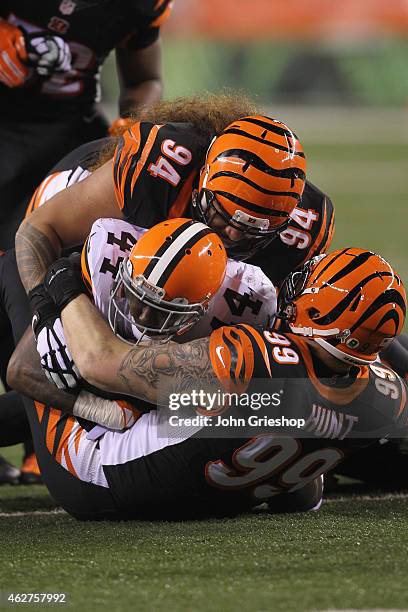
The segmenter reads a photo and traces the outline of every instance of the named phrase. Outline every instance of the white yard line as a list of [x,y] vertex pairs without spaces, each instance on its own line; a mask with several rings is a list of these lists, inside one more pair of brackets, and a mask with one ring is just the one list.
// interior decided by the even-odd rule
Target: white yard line
[[323,504],[351,502],[356,501],[372,501],[376,502],[380,501],[399,500],[403,500],[408,499],[408,493],[388,493],[390,494],[376,495],[378,496],[362,495],[353,495],[342,497],[324,498]]
[[[368,495],[355,495],[327,498],[324,499],[323,505],[337,503],[351,503],[354,501],[360,501],[376,502],[394,500],[404,500],[408,499],[408,493],[391,493],[387,494],[374,496]],[[0,518],[7,517],[41,516],[56,515],[68,515],[63,509],[59,508],[51,510],[19,512],[2,512],[0,507]]]
[[36,511],[18,512],[20,511],[14,512],[0,512],[0,518],[7,517],[13,517],[36,516],[40,516],[55,515],[68,514],[62,509],[58,508],[53,510]]

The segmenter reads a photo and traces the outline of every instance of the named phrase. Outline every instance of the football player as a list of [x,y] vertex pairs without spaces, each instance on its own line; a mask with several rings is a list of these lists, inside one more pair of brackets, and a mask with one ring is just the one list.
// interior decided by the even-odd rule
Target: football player
[[[329,200],[319,199],[317,195],[318,191],[306,181],[302,199],[291,215],[291,222],[287,230],[280,232],[278,239],[270,243],[266,253],[262,250],[249,260],[264,270],[278,287],[284,278],[307,258],[324,251],[329,247],[334,223],[334,214]],[[139,113],[143,122],[156,121],[162,124],[169,120],[179,122],[186,119],[186,113],[200,125],[193,122],[198,133],[201,133],[203,139],[209,138],[211,133],[220,129],[222,123],[243,112],[254,112],[254,108],[249,100],[236,99],[229,96],[210,96],[204,105],[194,99],[186,99],[179,102],[161,102],[150,110],[146,109]],[[34,192],[27,209],[27,216],[62,190],[87,178],[101,164],[101,159],[108,158],[114,153],[116,139],[107,138],[88,143],[73,151],[57,164]],[[392,344],[381,352],[381,356],[403,377],[408,371],[408,351],[403,344],[408,342],[407,337],[401,334]],[[308,231],[306,227],[308,217],[316,216]],[[322,208],[327,207],[323,214],[318,213]],[[319,236],[324,238],[323,243],[318,242]],[[207,222],[211,223],[211,218],[206,218]],[[123,133],[126,128],[117,131]]]
[[100,70],[108,54],[115,48],[120,88],[119,111],[124,116],[133,108],[141,104],[149,104],[160,99],[162,91],[161,70],[160,26],[168,17],[171,5],[170,0],[119,1],[115,2],[83,0],[43,0],[39,3],[28,0],[5,0],[0,7],[0,141],[1,176],[0,191],[2,205],[0,221],[0,246],[4,249],[13,247],[15,232],[24,214],[23,202],[54,163],[68,152],[82,143],[107,135],[108,123],[96,105],[100,100]]
[[281,436],[267,428],[262,435],[241,438],[199,437],[197,428],[183,429],[178,437],[165,436],[159,428],[159,412],[144,413],[126,432],[106,432],[96,441],[89,438],[76,420],[64,419],[56,429],[56,436],[47,435],[47,430],[61,418],[61,414],[52,410],[31,414],[31,423],[45,480],[53,496],[72,515],[82,519],[137,517],[233,514],[247,510],[265,500],[273,510],[283,495],[291,495],[317,481],[322,474],[340,464],[346,455],[379,438],[407,434],[407,398],[405,382],[387,366],[376,363],[378,352],[400,332],[405,320],[406,298],[401,279],[384,259],[369,251],[347,248],[311,260],[285,282],[279,296],[279,313],[287,322],[292,333],[281,334],[243,324],[218,328],[209,337],[182,344],[168,343],[139,344],[130,348],[116,337],[87,296],[65,259],[54,264],[47,273],[44,285],[61,314],[68,345],[81,375],[100,388],[154,402],[160,399],[160,387],[175,393],[202,389],[214,384],[224,390],[250,393],[257,389],[257,379],[278,380],[286,382],[281,407],[282,414],[300,415],[306,420],[300,437]]
[[[257,268],[249,264],[226,259],[225,250],[218,236],[201,223],[186,219],[182,220],[174,219],[162,223],[148,231],[114,219],[102,219],[95,222],[83,249],[81,258],[82,276],[96,306],[118,334],[128,342],[134,343],[146,335],[167,338],[175,334],[181,341],[211,334],[212,329],[229,322],[244,321],[268,326],[272,323],[276,309],[276,292],[270,280]],[[74,387],[79,383],[75,367],[67,350],[58,312],[51,307],[40,291],[37,295],[34,330],[43,367],[50,379],[63,389]],[[24,360],[23,366],[15,356],[12,366],[20,372],[18,381],[14,380],[14,386],[37,400],[50,401],[48,385],[39,386],[38,373],[30,367],[32,352],[25,347],[19,354]],[[148,290],[156,262],[163,270],[161,291],[166,297]],[[132,408],[119,402],[112,410],[117,409],[114,417],[122,424],[123,414],[127,415],[127,424],[133,422]],[[90,399],[89,393],[80,396],[80,406]],[[11,290],[4,291],[9,304]],[[94,398],[92,410],[97,410],[97,402]],[[143,272],[148,263],[152,272]],[[7,398],[3,397],[1,403],[7,405]],[[4,424],[3,432],[6,436],[7,428]],[[175,257],[169,262],[170,252]]]
[[[190,216],[203,220],[222,236],[230,257],[252,261],[258,252],[257,264],[276,284],[309,256],[325,251],[331,241],[334,219],[331,201],[310,183],[305,183],[305,156],[296,135],[285,124],[267,117],[252,115],[239,119],[235,112],[240,104],[219,103],[216,98],[209,102],[180,105],[174,109],[174,121],[163,122],[160,110],[151,111],[157,123],[149,119],[138,121],[124,133],[112,158],[79,183],[57,194],[36,210],[21,226],[16,237],[16,252],[22,282],[28,292],[42,281],[47,266],[58,257],[61,248],[83,242],[96,218],[109,217],[123,219],[142,227],[149,227],[167,218]],[[172,117],[168,105],[163,116]],[[227,116],[233,121],[229,125],[224,121]]]

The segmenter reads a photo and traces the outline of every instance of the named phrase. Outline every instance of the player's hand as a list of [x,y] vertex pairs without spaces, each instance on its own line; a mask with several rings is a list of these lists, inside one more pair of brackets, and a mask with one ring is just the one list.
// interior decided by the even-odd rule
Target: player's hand
[[86,291],[78,269],[74,262],[70,258],[64,257],[51,264],[44,278],[44,286],[49,295],[57,307],[59,312],[71,301],[76,297]]
[[39,285],[30,292],[29,297],[32,314],[32,325],[37,345],[37,350],[40,356],[41,365],[49,381],[54,383],[60,389],[71,389],[77,387],[81,379],[79,372],[66,345],[63,329],[58,310],[46,291],[42,285]]
[[19,28],[3,20],[0,20],[0,82],[11,88],[19,87],[29,78],[29,70],[25,63],[28,60],[23,33]]
[[32,33],[25,33],[24,38],[29,60],[31,65],[40,76],[48,77],[56,73],[65,73],[71,70],[71,52],[68,44],[61,37],[49,34],[48,32],[34,32]]
[[48,379],[56,385],[60,389],[66,390],[75,388],[79,385],[81,378],[80,374],[66,345],[61,321],[59,317],[53,320],[48,320],[41,328],[38,334],[37,341],[37,350],[41,358],[41,365]]

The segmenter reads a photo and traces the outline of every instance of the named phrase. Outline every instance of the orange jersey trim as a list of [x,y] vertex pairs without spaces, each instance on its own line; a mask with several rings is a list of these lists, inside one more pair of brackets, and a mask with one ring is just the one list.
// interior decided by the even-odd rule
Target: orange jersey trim
[[36,409],[39,422],[41,423],[42,419],[43,419],[44,413],[45,405],[37,401],[34,401],[34,404]]
[[218,379],[225,389],[232,392],[240,393],[244,392],[250,382],[253,375],[254,367],[254,353],[251,341],[243,330],[241,330],[237,327],[222,327],[213,332],[210,337],[210,343],[209,347],[211,364]]
[[61,417],[62,412],[59,410],[53,408],[49,408],[49,419],[47,424],[46,437],[46,445],[49,452],[53,454],[56,432],[56,427]]
[[122,400],[115,400],[115,401],[122,411],[123,425],[124,428],[128,426],[128,420],[126,414],[126,410],[132,411],[131,412],[135,420],[138,420],[142,414],[142,412],[134,407],[132,404],[126,401]]
[[177,197],[175,201],[172,205],[169,211],[168,216],[169,219],[183,217],[191,201],[191,196],[193,183],[196,176],[196,171],[194,170],[189,176],[186,180]]
[[242,327],[246,329],[252,336],[257,344],[260,350],[264,360],[266,366],[269,373],[270,377],[272,377],[271,365],[270,364],[269,356],[266,344],[261,334],[254,328],[246,324],[242,324]]
[[92,297],[92,288],[93,286],[89,266],[87,254],[87,249],[89,240],[89,236],[88,236],[83,246],[81,253],[81,267],[82,277],[87,288]]
[[326,241],[325,242],[322,246],[320,250],[321,253],[325,253],[330,246],[332,242],[334,232],[335,224],[335,214],[333,213],[330,223],[330,225]]
[[49,183],[57,176],[62,172],[55,172],[44,179],[37,188],[34,193],[30,201],[25,214],[25,218],[28,216],[36,209],[41,205],[41,200],[44,192]]
[[[131,185],[131,194],[132,194],[137,180],[146,163],[146,160],[153,146],[157,136],[157,134],[162,125],[154,125],[149,134],[144,147],[141,153],[140,159],[138,160],[134,174],[132,178]],[[139,128],[139,135],[140,133],[140,126]]]
[[69,452],[69,441],[71,432],[76,421],[73,417],[68,417],[62,434],[61,439],[55,454],[55,457],[58,463],[62,464],[62,457],[64,454],[65,461],[68,469],[70,473],[77,477],[78,477],[77,473],[73,465]]
[[124,207],[125,201],[125,185],[127,176],[132,160],[132,156],[136,155],[140,147],[140,123],[135,123],[132,127],[123,134],[123,145],[117,163],[116,162],[116,158],[118,154],[119,144],[115,151],[113,167],[113,179],[117,203],[121,211]]
[[[151,26],[154,27],[159,27],[163,25],[168,19],[170,15],[172,10],[173,2],[169,2],[163,13],[154,20],[152,21]],[[154,8],[154,10],[156,10],[167,0],[158,0]]]

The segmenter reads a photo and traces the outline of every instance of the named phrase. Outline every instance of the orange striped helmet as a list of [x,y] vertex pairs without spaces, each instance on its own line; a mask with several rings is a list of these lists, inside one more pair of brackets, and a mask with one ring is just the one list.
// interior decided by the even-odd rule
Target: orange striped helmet
[[306,162],[302,147],[297,137],[288,126],[283,123],[265,116],[249,116],[238,120],[227,126],[222,133],[213,140],[207,152],[205,163],[200,176],[198,195],[193,200],[193,210],[211,227],[211,216],[216,213],[222,216],[227,224],[245,234],[242,245],[235,245],[241,253],[235,253],[233,248],[227,246],[228,255],[235,257],[248,257],[271,241],[278,233],[286,228],[290,220],[290,215],[300,200],[303,192],[305,182]]
[[138,335],[134,333],[134,326],[144,335],[163,335],[180,334],[188,329],[206,312],[209,302],[221,286],[225,275],[227,260],[226,252],[220,237],[204,224],[190,219],[170,219],[155,226],[146,232],[133,247],[129,255],[121,264],[112,289],[109,308],[109,321],[113,330],[123,338]]
[[404,323],[406,311],[406,295],[402,281],[387,261],[373,252],[355,248],[346,248],[327,255],[320,255],[310,260],[299,270],[292,273],[285,281],[280,293],[278,309],[280,318],[286,318],[292,332],[311,338],[340,360],[358,365],[371,363],[376,360],[379,351],[387,346],[401,331]]

